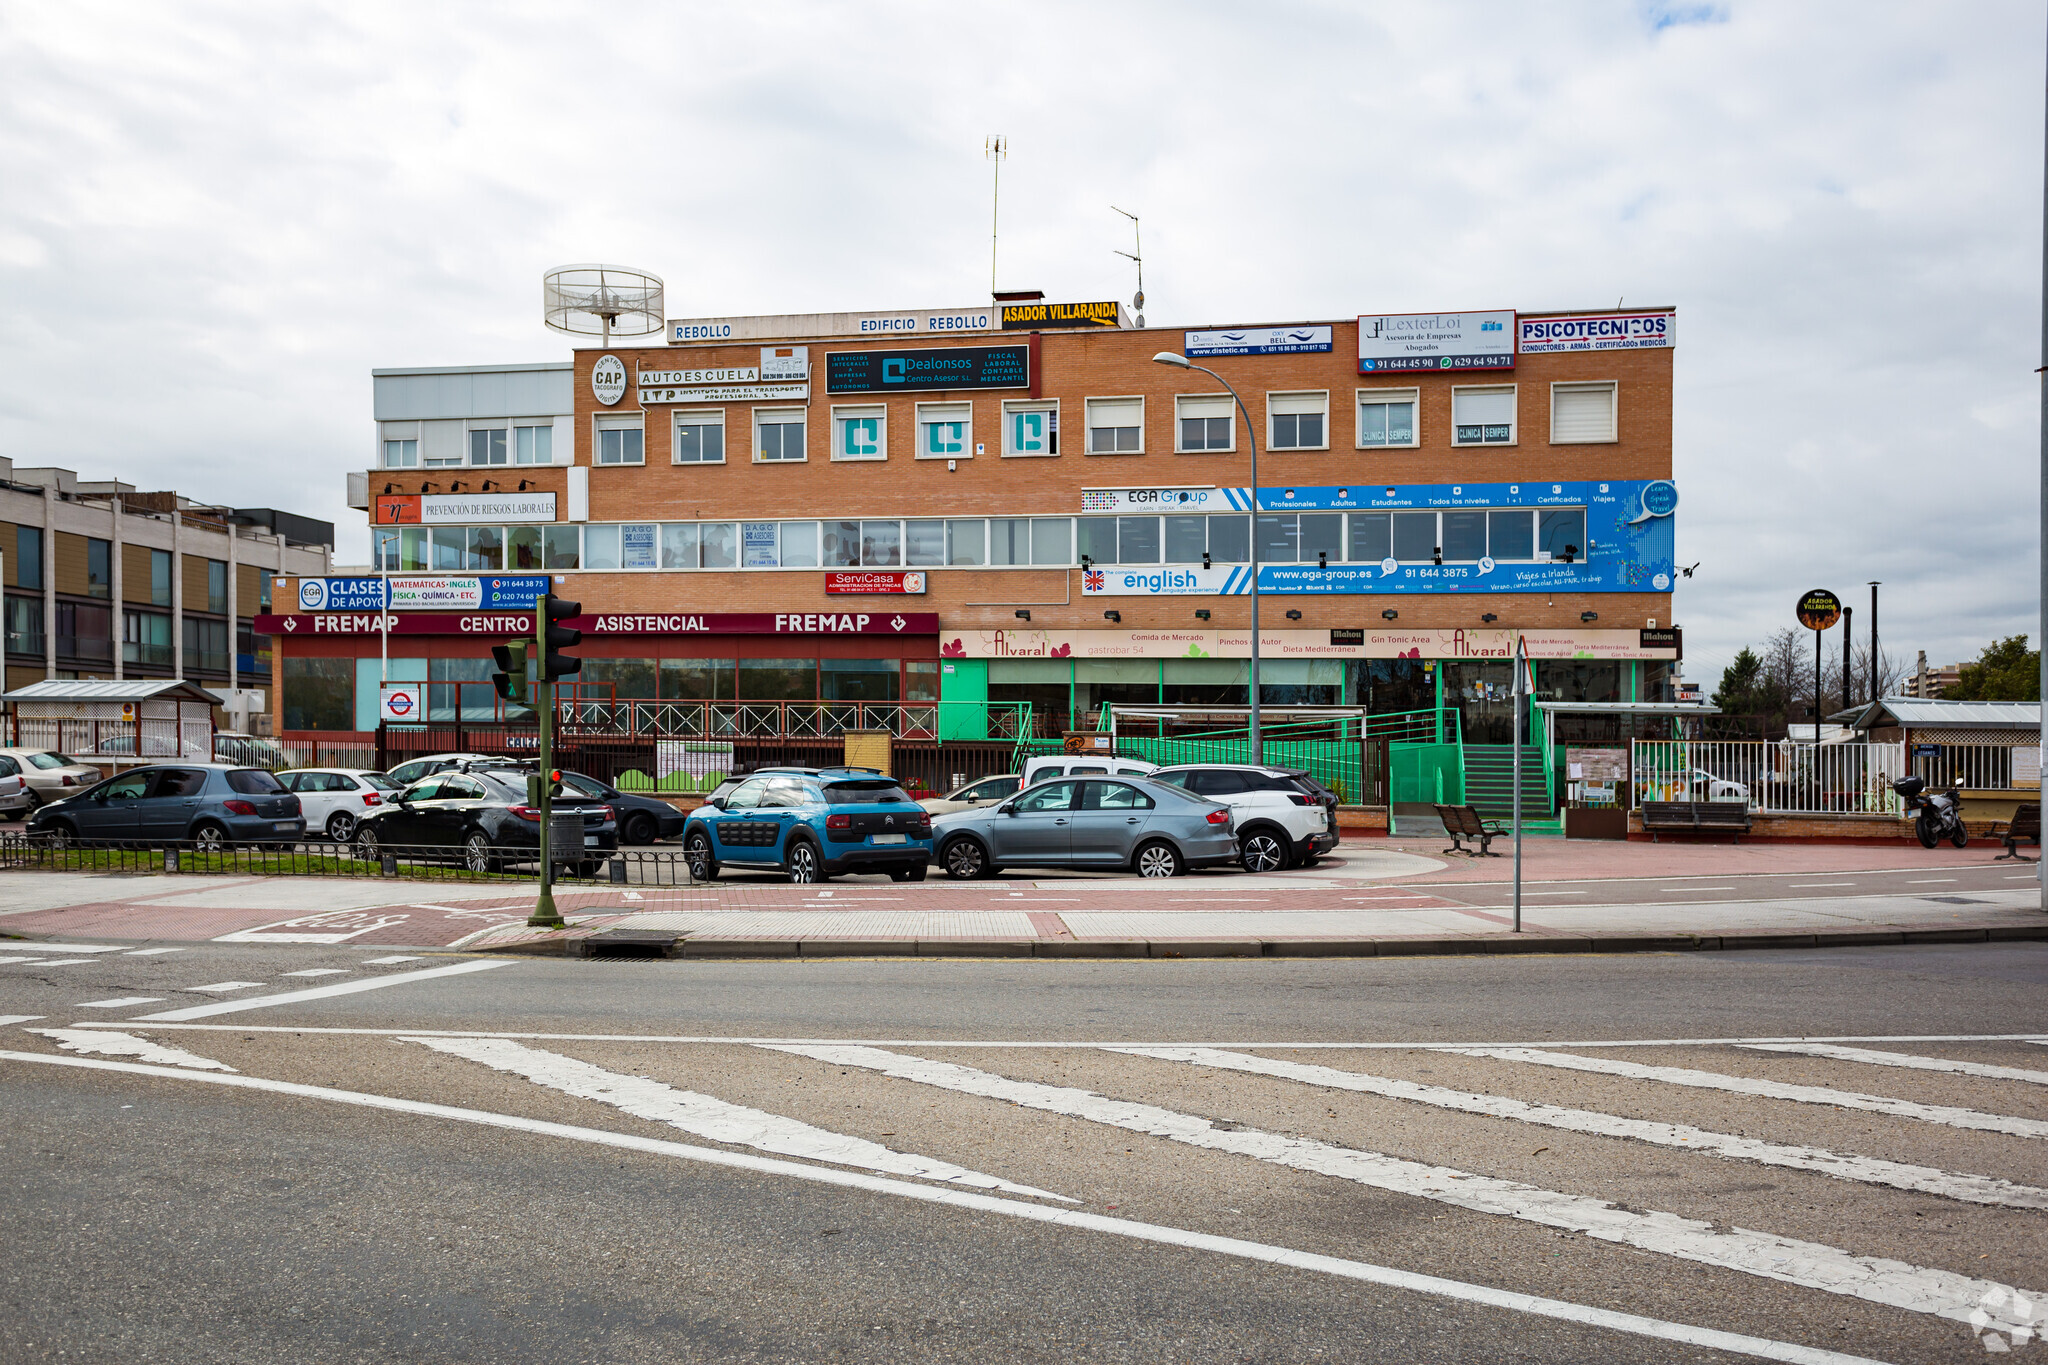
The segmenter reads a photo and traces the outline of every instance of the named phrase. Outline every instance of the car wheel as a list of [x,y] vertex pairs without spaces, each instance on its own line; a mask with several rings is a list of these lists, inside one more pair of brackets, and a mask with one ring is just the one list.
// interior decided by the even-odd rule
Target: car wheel
[[498,859],[494,854],[488,839],[480,830],[472,833],[464,840],[463,862],[466,869],[473,873],[491,873],[498,869]]
[[1269,830],[1255,829],[1244,833],[1239,842],[1241,861],[1247,871],[1258,873],[1280,870],[1286,863],[1286,852],[1284,842]]
[[32,786],[27,792],[28,803],[24,809],[24,819],[26,814],[34,811],[44,804],[43,800]]
[[357,826],[356,816],[346,811],[338,811],[331,815],[326,827],[327,837],[340,845],[350,843]]
[[959,837],[946,844],[941,853],[941,864],[949,878],[960,880],[978,879],[992,875],[987,856],[981,845],[972,837]]
[[906,870],[903,880],[911,882],[921,882],[927,879],[928,871],[928,865],[917,865]]
[[586,861],[576,864],[575,874],[579,879],[588,880],[595,880],[600,867],[600,863],[593,861]]
[[633,845],[648,845],[654,843],[658,836],[658,830],[653,816],[642,813],[630,817],[621,830],[620,839],[622,843]]
[[819,853],[815,846],[806,840],[798,840],[791,843],[785,856],[785,866],[789,882],[803,884],[825,881],[827,877]]
[[709,837],[700,829],[689,834],[685,842],[685,860],[693,881],[709,881],[717,878],[719,867],[712,853]]
[[358,860],[368,862],[380,862],[382,854],[380,839],[376,831],[370,828],[358,828],[354,843],[354,855]]
[[1142,845],[1136,852],[1134,859],[1134,869],[1141,878],[1161,878],[1179,876],[1184,872],[1184,864],[1179,851],[1170,844],[1160,841],[1154,841]]
[[79,842],[75,828],[62,821],[54,821],[47,830],[52,846],[62,849],[67,849]]
[[205,822],[194,829],[191,838],[195,850],[204,853],[218,853],[228,850],[231,846],[225,829],[217,823]]

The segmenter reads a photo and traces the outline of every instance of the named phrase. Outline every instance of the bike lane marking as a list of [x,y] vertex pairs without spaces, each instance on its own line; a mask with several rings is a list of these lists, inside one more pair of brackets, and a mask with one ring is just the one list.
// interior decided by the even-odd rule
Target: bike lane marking
[[139,1016],[138,1020],[171,1022],[199,1019],[217,1015],[305,1002],[424,981],[490,970],[512,965],[504,960],[472,960],[441,967],[404,972],[304,989],[274,995],[225,1001]]

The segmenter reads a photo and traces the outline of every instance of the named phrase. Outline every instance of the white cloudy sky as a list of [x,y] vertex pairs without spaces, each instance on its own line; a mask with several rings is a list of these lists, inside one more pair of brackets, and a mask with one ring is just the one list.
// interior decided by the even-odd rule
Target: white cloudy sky
[[744,4],[0,2],[0,454],[243,505],[277,505],[337,521],[344,560],[368,557],[360,516],[345,508],[343,474],[368,452],[371,367],[555,358],[566,348],[538,324],[539,272],[562,261],[616,260],[663,274],[673,315],[953,304],[983,296],[988,274],[988,132],[1006,133],[1004,281],[1070,299],[1129,295],[1128,228],[1111,203],[1143,214],[1150,323],[1242,323],[1443,307],[1674,304],[1681,309],[1676,398],[1681,562],[1703,564],[1677,600],[1695,677],[1712,681],[1735,648],[1787,623],[1798,591],[1828,585],[1860,608],[1880,577],[1887,648],[1968,657],[1991,635],[2035,630],[2044,16],[2034,0],[1495,3],[764,3]]

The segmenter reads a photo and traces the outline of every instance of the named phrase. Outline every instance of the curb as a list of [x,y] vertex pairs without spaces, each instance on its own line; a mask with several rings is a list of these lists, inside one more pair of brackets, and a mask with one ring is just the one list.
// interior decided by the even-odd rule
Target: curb
[[[1711,935],[1511,935],[1278,940],[1236,939],[1192,940],[1086,940],[1058,939],[958,940],[764,939],[694,940],[681,936],[653,935],[630,946],[648,949],[643,955],[695,960],[832,959],[891,957],[948,958],[1120,959],[1308,958],[1710,952],[2034,941],[2048,941],[2048,923],[1967,928]],[[469,951],[490,955],[609,957],[587,936],[555,937],[499,946],[481,945]]]

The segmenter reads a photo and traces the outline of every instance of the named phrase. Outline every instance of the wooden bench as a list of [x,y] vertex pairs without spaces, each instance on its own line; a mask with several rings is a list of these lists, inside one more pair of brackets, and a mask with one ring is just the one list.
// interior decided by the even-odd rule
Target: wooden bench
[[1473,850],[1465,847],[1465,839],[1478,840],[1477,856],[1501,856],[1490,852],[1491,838],[1504,836],[1506,832],[1498,823],[1485,820],[1475,808],[1469,805],[1461,806],[1434,805],[1434,809],[1446,832],[1453,840],[1453,847],[1442,851],[1472,854]]
[[2041,843],[2040,802],[2018,804],[2011,820],[1994,824],[1992,836],[2002,838],[2006,851],[1994,860],[2039,861],[2024,856],[2017,851],[2017,845],[2022,841],[2030,841],[2038,847]]
[[1731,832],[1738,843],[1740,834],[1751,830],[1751,819],[1747,802],[1645,802],[1640,806],[1643,828],[1652,835],[1654,842],[1659,832]]

